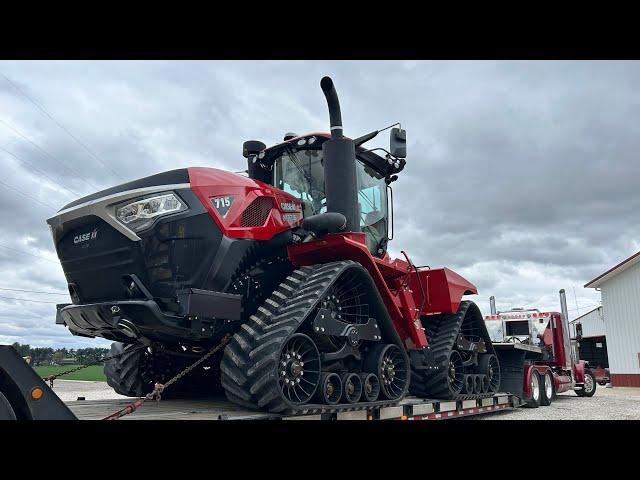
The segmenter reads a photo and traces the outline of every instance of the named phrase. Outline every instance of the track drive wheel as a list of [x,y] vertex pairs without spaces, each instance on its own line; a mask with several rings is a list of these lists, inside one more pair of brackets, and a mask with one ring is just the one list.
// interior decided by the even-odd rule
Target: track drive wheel
[[537,371],[533,370],[531,374],[529,387],[531,392],[531,398],[526,400],[526,406],[530,408],[537,408],[540,406],[541,392],[541,381],[540,376]]
[[380,385],[380,393],[381,397],[391,400],[395,400],[400,398],[405,395],[409,385],[409,367],[402,352],[399,347],[394,344],[376,344],[369,352],[365,364],[365,370],[374,373],[378,377]]
[[581,397],[591,397],[595,394],[596,388],[596,382],[594,374],[590,370],[586,370],[584,374],[584,382],[582,390],[575,390],[576,394]]
[[540,406],[547,406],[551,404],[554,397],[553,377],[551,372],[547,371],[541,378],[541,389]]

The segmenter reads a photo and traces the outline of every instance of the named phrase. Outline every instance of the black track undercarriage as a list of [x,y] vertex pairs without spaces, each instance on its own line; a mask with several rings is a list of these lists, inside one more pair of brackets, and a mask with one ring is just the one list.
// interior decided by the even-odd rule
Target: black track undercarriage
[[250,408],[287,413],[305,413],[345,408],[366,408],[370,406],[393,404],[403,398],[407,391],[410,378],[409,360],[371,279],[364,268],[351,260],[299,268],[291,273],[233,337],[225,349],[220,367],[222,386],[231,401]]
[[445,314],[423,317],[422,321],[429,343],[434,363],[422,369],[412,364],[412,376],[410,389],[413,394],[425,398],[463,400],[481,398],[494,395],[500,387],[500,369],[497,357],[479,309],[472,301],[462,301],[456,314]]

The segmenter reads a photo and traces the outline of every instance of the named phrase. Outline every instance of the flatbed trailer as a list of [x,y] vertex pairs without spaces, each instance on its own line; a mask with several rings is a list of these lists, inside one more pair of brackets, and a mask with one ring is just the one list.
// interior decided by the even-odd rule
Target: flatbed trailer
[[[158,402],[148,401],[142,408],[122,418],[129,420],[437,420],[483,414],[517,408],[521,403],[517,396],[509,394],[497,394],[492,397],[482,399],[450,401],[422,399],[409,397],[396,405],[357,410],[347,405],[337,411],[295,415],[283,415],[246,410],[224,399],[213,398],[207,399],[171,399]],[[110,399],[108,400],[80,400],[65,402],[67,406],[79,420],[100,420],[116,411],[121,410],[131,403],[131,399]]]

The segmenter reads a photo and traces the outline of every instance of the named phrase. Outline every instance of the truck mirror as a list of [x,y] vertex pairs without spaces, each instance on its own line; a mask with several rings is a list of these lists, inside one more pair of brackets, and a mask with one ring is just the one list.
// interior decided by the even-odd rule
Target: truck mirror
[[390,134],[390,152],[392,156],[399,158],[406,158],[406,130],[401,129],[396,127],[391,129]]

